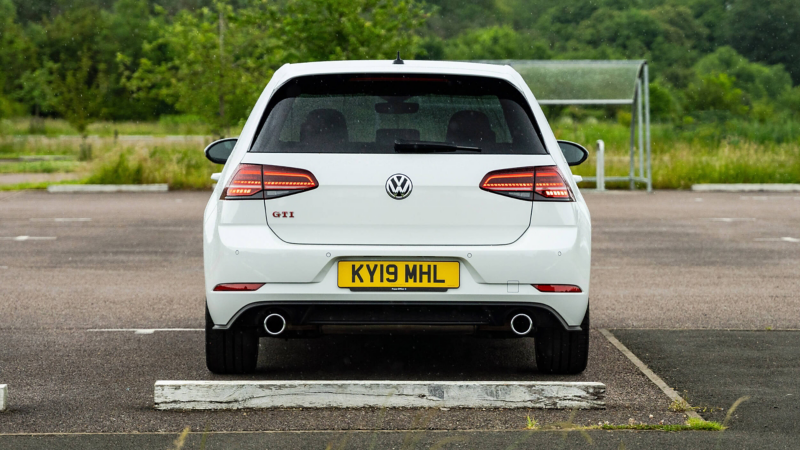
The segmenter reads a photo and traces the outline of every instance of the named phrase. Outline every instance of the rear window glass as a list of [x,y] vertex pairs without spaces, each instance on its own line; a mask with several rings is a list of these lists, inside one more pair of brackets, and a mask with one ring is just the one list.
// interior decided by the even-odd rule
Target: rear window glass
[[375,74],[346,74],[297,77],[281,87],[270,101],[250,152],[301,153],[395,153],[395,142],[451,144],[459,146],[481,148],[481,153],[498,154],[546,154],[540,136],[534,125],[531,112],[522,94],[506,81],[490,78],[465,76]]

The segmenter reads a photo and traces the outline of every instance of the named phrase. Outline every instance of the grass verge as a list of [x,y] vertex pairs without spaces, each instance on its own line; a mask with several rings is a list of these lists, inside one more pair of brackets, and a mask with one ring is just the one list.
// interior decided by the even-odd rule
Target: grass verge
[[617,425],[606,422],[595,425],[587,426],[575,424],[574,419],[577,411],[573,410],[568,420],[562,422],[558,422],[547,424],[540,424],[536,419],[529,415],[526,416],[526,430],[535,431],[577,431],[582,433],[592,430],[632,430],[655,431],[723,431],[727,428],[726,424],[731,414],[742,400],[738,400],[731,408],[725,422],[721,423],[695,418],[690,418],[683,424],[650,424],[638,422],[631,418],[627,424]]
[[77,161],[71,161],[55,160],[53,161],[27,161],[4,163],[0,163],[0,174],[17,173],[65,173],[78,171],[83,165]]
[[206,159],[202,150],[189,145],[171,147],[133,148],[124,149],[118,152],[111,152],[94,163],[91,174],[85,181],[89,184],[140,184],[165,183],[169,185],[170,189],[210,189],[214,182],[210,178],[211,174],[220,170],[222,166],[213,164]]
[[[38,173],[77,172],[88,176],[80,182],[96,184],[134,184],[167,183],[171,189],[210,189],[213,182],[209,176],[223,167],[212,163],[204,157],[203,149],[207,143],[203,140],[186,142],[167,139],[157,139],[132,142],[107,138],[89,140],[93,157],[91,161],[78,161],[81,142],[77,140],[35,137],[19,139],[6,138],[0,138],[0,158],[52,158],[48,160],[4,162],[0,164],[0,173]],[[2,190],[43,189],[49,183],[22,183],[2,186]],[[54,156],[70,160],[54,160]]]
[[7,191],[30,190],[42,190],[47,189],[47,187],[51,185],[70,184],[83,184],[86,182],[83,180],[79,180],[75,181],[47,182],[30,182],[4,185],[0,185],[0,191]]
[[700,419],[691,418],[684,424],[644,424],[640,423],[634,424],[616,425],[606,424],[587,427],[584,429],[613,430],[639,430],[662,431],[676,432],[677,431],[722,431],[726,428],[718,422],[708,421]]
[[[116,122],[108,122],[102,121],[89,124],[86,134],[100,136],[129,135],[160,136],[171,135],[210,135],[210,127],[198,117],[189,115],[175,115],[173,116],[163,116],[159,121],[145,122],[134,121]],[[76,136],[80,134],[64,120],[47,118],[34,123],[29,116],[0,120],[0,134],[20,136],[32,135],[47,136]],[[233,127],[230,132],[238,135],[241,127]]]
[[[51,138],[39,136],[17,137],[0,137],[0,157],[44,155],[58,155],[71,158],[76,161],[29,161],[0,164],[0,173],[37,172],[88,172],[92,183],[117,184],[166,183],[173,189],[208,189],[211,185],[210,175],[222,168],[205,160],[202,149],[211,138],[200,139],[195,142],[184,142],[161,138],[136,141],[106,137],[88,140],[94,158],[89,162],[78,162],[80,140]],[[654,189],[687,189],[697,183],[800,183],[800,140],[790,134],[772,142],[765,138],[766,130],[748,132],[749,138],[715,131],[713,127],[689,131],[663,124],[654,126],[652,161]],[[572,169],[576,175],[593,176],[596,172],[596,139],[603,139],[606,144],[606,176],[623,176],[629,173],[629,129],[620,123],[553,124],[557,138],[583,143],[590,149],[590,157],[586,162]],[[163,123],[132,124],[125,132],[147,134],[140,127],[150,127],[151,136],[172,128]],[[627,183],[608,183],[607,188],[627,188]],[[581,187],[593,187],[593,183],[584,182]]]

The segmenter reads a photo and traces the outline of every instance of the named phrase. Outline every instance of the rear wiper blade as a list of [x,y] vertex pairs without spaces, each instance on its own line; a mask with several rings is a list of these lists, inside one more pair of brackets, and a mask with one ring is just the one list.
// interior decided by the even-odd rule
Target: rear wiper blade
[[482,152],[481,148],[477,147],[470,147],[447,143],[424,141],[402,140],[395,140],[394,147],[395,151],[399,153],[427,153],[450,152],[462,151],[471,152]]

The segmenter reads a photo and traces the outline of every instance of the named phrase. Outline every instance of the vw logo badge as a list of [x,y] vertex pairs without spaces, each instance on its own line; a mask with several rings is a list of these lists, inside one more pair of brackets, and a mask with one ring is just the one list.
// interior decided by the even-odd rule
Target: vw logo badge
[[413,188],[413,184],[408,176],[401,174],[397,174],[390,176],[386,183],[386,191],[389,196],[394,199],[399,200],[405,199],[410,195]]

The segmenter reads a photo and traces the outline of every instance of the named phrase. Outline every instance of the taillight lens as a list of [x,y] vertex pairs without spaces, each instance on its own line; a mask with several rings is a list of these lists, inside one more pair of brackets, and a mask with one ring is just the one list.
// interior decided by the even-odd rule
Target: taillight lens
[[531,285],[541,292],[566,293],[578,293],[582,292],[579,286],[571,285],[545,284],[534,284]]
[[240,164],[237,168],[236,172],[223,191],[222,199],[243,198],[263,198],[262,192],[263,188],[262,171],[262,166],[249,164]]
[[267,199],[284,196],[313,189],[319,186],[318,182],[312,173],[306,170],[293,168],[267,165],[263,166],[263,181],[266,200]]
[[221,199],[271,199],[313,189],[320,186],[312,173],[306,170],[279,166],[246,164],[240,164],[237,168],[236,172],[223,191]]
[[480,185],[481,189],[507,196],[527,200],[533,200],[534,172],[534,168],[520,168],[516,169],[512,169],[495,171],[488,173],[482,180]]
[[539,167],[527,167],[494,171],[487,174],[480,183],[480,188],[498,194],[530,201],[575,201],[573,193],[556,166],[541,166]]
[[544,166],[542,167],[536,167],[535,171],[534,194],[534,199],[539,199],[553,201],[576,201],[570,187],[565,181],[559,170],[556,166]]

